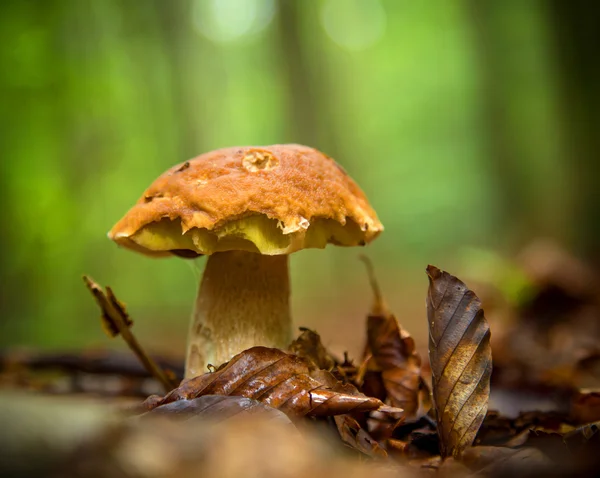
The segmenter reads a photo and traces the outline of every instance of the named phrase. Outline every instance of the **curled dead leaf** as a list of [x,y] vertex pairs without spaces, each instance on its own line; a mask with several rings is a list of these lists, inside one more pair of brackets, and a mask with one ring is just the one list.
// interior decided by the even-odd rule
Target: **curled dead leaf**
[[323,345],[319,336],[316,332],[304,327],[300,327],[301,335],[291,343],[289,349],[290,352],[306,360],[309,364],[311,370],[315,369],[332,370],[336,364],[334,360]]
[[309,416],[329,416],[355,412],[364,412],[378,409],[384,405],[380,400],[360,394],[356,395],[337,392],[309,376],[309,368],[306,361],[294,355],[275,349],[263,347],[254,347],[237,355],[229,362],[214,372],[195,377],[182,383],[180,387],[162,398],[151,397],[144,403],[147,410],[178,400],[195,398],[205,395],[231,395],[251,398],[280,410],[290,417]]
[[387,457],[387,452],[381,447],[377,441],[372,438],[368,432],[364,430],[358,422],[358,421],[348,414],[335,416],[334,419],[342,440],[346,445],[368,456],[383,458]]
[[492,363],[489,327],[485,319],[479,298],[459,279],[433,266],[428,266],[429,288],[427,299],[427,313],[429,329],[429,355],[431,364],[433,392],[442,457],[452,456],[459,457],[463,450],[472,444],[486,414],[489,398]]
[[372,309],[367,319],[367,354],[371,355],[367,363],[367,374],[365,378],[365,384],[369,391],[375,395],[381,397],[381,387],[385,390],[384,394],[392,406],[402,408],[408,419],[414,418],[427,412],[431,406],[430,392],[421,375],[421,358],[416,351],[414,341],[407,331],[401,328],[396,318],[389,310],[383,298],[370,261],[364,255],[362,259],[366,266],[374,297]]
[[389,401],[393,406],[403,408],[408,419],[417,416],[421,406],[421,412],[426,412],[430,405],[429,391],[421,376],[421,359],[415,349],[414,341],[406,331],[400,328],[395,317],[391,314],[387,316],[369,315],[367,322],[367,335],[369,348],[372,354],[368,367],[370,371],[376,370],[380,372],[381,379]]

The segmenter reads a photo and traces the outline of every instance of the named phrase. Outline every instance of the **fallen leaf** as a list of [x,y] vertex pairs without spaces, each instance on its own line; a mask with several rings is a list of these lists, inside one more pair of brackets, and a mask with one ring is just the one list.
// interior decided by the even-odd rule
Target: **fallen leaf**
[[479,431],[475,440],[478,446],[506,447],[513,448],[525,445],[529,446],[538,439],[546,440],[546,435],[561,436],[573,430],[573,426],[569,424],[571,420],[567,414],[553,411],[547,412],[536,411],[524,412],[513,418],[501,416],[495,411],[489,411]]
[[600,421],[598,422],[589,424],[578,428],[564,435],[565,440],[570,446],[573,444],[586,445],[591,442],[595,444],[600,445]]
[[[534,448],[542,452],[553,461],[559,463],[568,463],[571,457],[571,453],[564,440],[563,435],[555,432],[550,432],[542,430],[530,429],[522,445],[516,446],[513,448],[520,448],[525,447],[530,448]],[[518,440],[517,436],[510,444],[515,444]]]
[[[372,457],[386,457],[387,453],[371,435],[361,425],[356,419],[349,415],[335,415],[334,420],[342,441],[352,448],[357,450],[362,453]],[[311,373],[311,376],[321,383],[325,385],[335,392],[356,396],[363,396],[353,384],[339,382],[330,372],[323,370],[317,370]],[[394,409],[384,406],[378,410],[387,412],[386,416],[402,413],[402,409]]]
[[307,328],[301,327],[300,329],[301,333],[299,337],[292,342],[289,348],[290,352],[308,361],[309,365],[311,369],[321,369],[331,371],[336,364],[334,360],[322,344],[319,334]]
[[[336,364],[335,368],[332,372],[344,383],[352,383],[358,387],[362,387],[363,380],[366,369],[366,363],[365,359],[360,365],[356,366],[349,357],[347,352],[344,352],[344,358],[343,362]],[[374,396],[373,394],[368,396]]]
[[188,400],[180,400],[159,406],[140,416],[142,418],[160,416],[176,417],[185,420],[201,420],[222,421],[235,417],[241,416],[246,417],[259,415],[264,419],[273,419],[285,423],[291,424],[290,419],[281,411],[266,405],[256,400],[239,396],[206,395]]
[[555,411],[548,411],[544,412],[540,411],[530,411],[526,412],[523,412],[513,419],[514,428],[521,430],[527,428],[543,429],[547,431],[559,431],[561,426],[568,418],[566,414]]
[[435,456],[439,456],[439,440],[435,428],[430,428],[428,424],[423,425],[423,419],[402,425],[394,430],[394,436],[385,440],[387,445],[388,452],[396,457],[404,459],[412,460],[428,458]]
[[481,446],[476,447],[469,447],[464,450],[462,454],[462,462],[472,470],[483,476],[507,476],[511,475],[524,476],[535,476],[530,473],[539,472],[542,476],[553,470],[556,465],[543,453],[539,449],[528,447],[516,449],[503,447]]
[[580,424],[584,424],[600,420],[600,390],[597,389],[593,390],[583,389],[576,392],[572,398],[571,411],[571,416],[576,423]]
[[315,370],[311,370],[309,373],[311,378],[315,379],[318,382],[328,388],[334,391],[345,394],[359,396],[364,396],[358,390],[355,386],[349,383],[343,383],[338,380],[332,373],[326,370],[319,369]]
[[511,322],[507,323],[505,333],[498,335],[495,327],[494,344],[495,365],[502,373],[494,377],[496,383],[506,387],[517,387],[524,391],[534,390],[541,386],[552,389],[563,388],[571,389],[600,387],[600,363],[595,360],[599,353],[600,331],[600,277],[593,266],[584,262],[558,243],[544,239],[537,239],[522,250],[517,259],[516,265],[525,273],[532,286],[525,299],[506,312],[512,316]]
[[290,417],[307,416],[329,416],[355,412],[362,412],[380,409],[384,405],[380,400],[360,394],[354,395],[336,392],[322,383],[309,376],[309,367],[305,360],[277,349],[262,347],[254,347],[237,355],[217,371],[199,376],[183,382],[181,386],[162,398],[151,397],[144,403],[147,409],[179,400],[196,398],[205,395],[232,395],[250,398],[280,410]]
[[421,375],[421,358],[416,351],[414,341],[408,333],[400,327],[396,318],[389,310],[383,298],[371,264],[367,257],[361,256],[366,266],[374,297],[372,309],[367,319],[367,346],[365,356],[372,355],[367,364],[367,372],[365,376],[366,390],[380,398],[382,386],[391,405],[403,409],[407,419],[417,418],[427,412],[431,406],[430,393]]
[[582,477],[584,472],[589,473],[584,476],[596,476],[600,467],[600,455],[597,450],[600,450],[600,421],[583,426],[563,435],[563,439],[571,454],[571,461],[579,470]]
[[426,413],[429,407],[429,391],[421,376],[421,359],[415,349],[414,341],[407,332],[400,328],[395,317],[391,314],[386,317],[374,315],[370,315],[367,320],[367,335],[369,347],[372,354],[369,367],[378,369],[390,404],[404,409],[407,418],[415,418],[418,414],[420,405],[423,404],[421,414]]
[[440,438],[440,450],[443,457],[451,456],[458,457],[465,448],[471,445],[486,414],[488,404],[492,366],[491,348],[489,344],[490,331],[482,310],[480,300],[465,284],[455,277],[432,266],[428,266],[429,288],[427,299],[427,311],[429,330],[429,354],[432,372],[433,395],[437,417],[437,425]]
[[349,415],[339,415],[334,417],[335,422],[341,437],[342,441],[352,448],[357,450],[368,456],[384,458],[387,457],[387,452],[380,446],[378,442],[371,437],[369,433],[362,428],[358,421]]
[[507,446],[506,443],[510,440],[514,439],[522,431],[516,428],[512,419],[502,415],[495,410],[489,410],[484,420],[476,437],[476,442],[478,445],[495,446]]

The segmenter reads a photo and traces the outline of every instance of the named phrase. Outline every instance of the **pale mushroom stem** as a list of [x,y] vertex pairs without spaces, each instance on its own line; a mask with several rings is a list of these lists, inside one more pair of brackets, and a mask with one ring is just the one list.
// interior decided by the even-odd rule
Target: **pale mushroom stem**
[[242,251],[232,251],[211,254],[208,258],[198,293],[188,338],[188,345],[185,372],[185,379],[206,373],[208,364],[217,366],[229,360],[236,354],[256,345],[279,348],[287,348],[291,339],[291,318],[289,300],[290,292],[287,255],[271,256]]

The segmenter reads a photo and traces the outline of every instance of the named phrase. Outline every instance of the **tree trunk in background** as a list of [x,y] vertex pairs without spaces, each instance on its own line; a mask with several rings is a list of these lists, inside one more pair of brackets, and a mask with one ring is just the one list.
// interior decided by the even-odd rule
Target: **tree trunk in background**
[[480,97],[486,159],[486,163],[490,166],[490,176],[495,180],[500,222],[497,226],[503,244],[512,243],[514,247],[539,236],[550,236],[566,244],[575,243],[577,233],[572,226],[572,213],[575,191],[569,176],[572,168],[562,154],[561,127],[558,117],[557,95],[554,87],[552,61],[554,52],[549,44],[541,3],[512,0],[501,2],[469,0],[467,4],[476,62],[479,72]]
[[310,65],[306,60],[305,53],[302,49],[302,44],[300,36],[300,15],[298,2],[291,0],[279,0],[277,32],[278,39],[277,43],[280,49],[279,58],[283,76],[287,84],[288,102],[288,112],[289,116],[287,136],[289,141],[301,143],[316,147],[317,142],[316,119],[316,114],[318,110],[313,86],[310,80]]
[[600,8],[597,3],[581,0],[568,2],[561,0],[551,0],[548,4],[548,16],[553,35],[554,44],[557,54],[557,70],[561,97],[561,115],[565,146],[564,154],[576,183],[578,201],[575,207],[575,217],[574,224],[578,231],[577,247],[584,255],[595,262],[596,266],[600,266],[600,94],[600,64],[598,50],[600,43]]
[[179,136],[180,153],[174,161],[182,161],[197,155],[206,149],[202,146],[208,142],[203,138],[204,129],[200,127],[202,120],[210,116],[194,109],[193,105],[204,104],[198,97],[203,95],[202,78],[197,78],[196,71],[197,58],[202,56],[198,50],[200,44],[204,47],[208,46],[206,41],[202,41],[199,35],[192,30],[190,17],[192,8],[191,2],[179,1],[166,2],[161,0],[153,0],[153,7],[156,11],[159,18],[159,30],[155,33],[161,37],[166,50],[170,68],[172,89],[172,95],[177,123],[175,130]]
[[523,207],[527,200],[526,185],[522,184],[519,172],[518,155],[507,124],[506,97],[509,93],[510,83],[507,79],[506,65],[502,61],[504,52],[498,32],[492,21],[493,14],[490,2],[470,0],[467,4],[477,65],[479,71],[482,107],[481,112],[488,161],[490,177],[495,181],[497,199],[496,203],[500,209],[497,216],[500,222],[497,226],[499,230],[504,230],[513,233],[524,229],[527,213]]
[[[287,84],[288,97],[289,129],[286,141],[303,143],[321,150],[337,159],[344,152],[339,150],[339,132],[332,112],[335,106],[332,97],[331,79],[323,51],[315,49],[315,43],[307,41],[309,37],[323,34],[320,27],[316,6],[310,2],[299,2],[295,0],[279,0],[276,32],[280,53],[280,63],[283,77]],[[302,15],[306,15],[311,19],[303,26]],[[310,31],[303,31],[304,26]]]
[[[56,26],[60,20],[52,9],[57,5],[11,0],[2,3],[2,13],[0,17],[0,88],[0,143],[2,147],[2,157],[0,161],[0,199],[4,224],[0,238],[0,283],[0,346],[18,344],[27,333],[27,326],[33,326],[26,320],[34,315],[38,306],[37,302],[36,287],[40,287],[38,278],[32,271],[38,272],[39,267],[38,250],[43,246],[37,238],[28,237],[23,231],[23,210],[33,201],[43,200],[43,193],[31,189],[31,197],[22,197],[22,191],[14,184],[18,180],[27,185],[31,169],[36,170],[39,163],[49,160],[45,157],[31,157],[23,153],[32,144],[44,141],[45,128],[58,112],[52,111],[42,118],[32,116],[36,103],[50,96],[57,105],[56,95],[63,92],[62,85],[57,79],[57,65],[46,55],[41,55],[45,45],[31,43],[23,31],[30,29],[46,33],[47,25]],[[30,58],[22,59],[23,51],[40,62],[38,70],[32,81],[26,62]],[[55,42],[55,36],[48,35],[43,38],[47,41]]]

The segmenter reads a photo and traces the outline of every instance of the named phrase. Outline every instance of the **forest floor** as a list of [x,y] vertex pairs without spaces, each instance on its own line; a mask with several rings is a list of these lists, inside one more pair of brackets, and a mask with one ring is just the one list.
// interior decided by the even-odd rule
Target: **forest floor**
[[442,476],[595,476],[600,468],[600,362],[600,308],[595,279],[571,257],[547,255],[535,276],[536,286],[527,301],[513,307],[493,298],[485,288],[482,300],[459,278],[430,265],[427,269],[429,288],[426,295],[430,356],[424,359],[417,353],[414,341],[385,304],[371,267],[367,262],[374,297],[373,306],[365,321],[367,340],[361,357],[336,357],[324,347],[317,332],[303,328],[287,350],[253,346],[208,373],[182,382],[183,361],[151,358],[135,338],[124,304],[111,292],[86,277],[86,284],[100,306],[104,332],[124,338],[134,354],[98,351],[75,354],[8,350],[0,355],[0,470],[1,476],[172,477],[202,476],[213,477],[354,477],[417,476],[435,474]]

